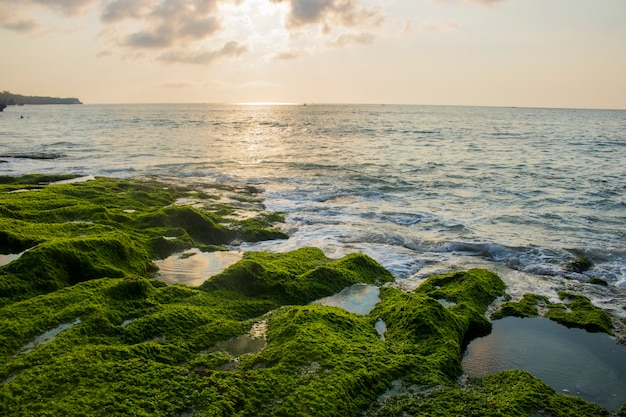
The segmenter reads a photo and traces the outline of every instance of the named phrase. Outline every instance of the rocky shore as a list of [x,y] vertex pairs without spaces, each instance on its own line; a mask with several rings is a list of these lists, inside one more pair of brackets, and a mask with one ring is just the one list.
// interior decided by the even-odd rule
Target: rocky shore
[[[157,279],[155,261],[185,250],[219,251],[242,242],[289,238],[278,226],[283,219],[280,213],[266,213],[256,189],[200,184],[188,188],[152,180],[94,179],[33,175],[18,178],[0,177],[0,252],[8,256],[0,271],[0,414],[6,416],[40,415],[305,416],[532,416],[608,416],[610,411],[576,397],[559,394],[538,379],[523,371],[507,371],[481,378],[462,378],[461,356],[470,339],[490,333],[491,324],[486,314],[490,305],[507,294],[504,283],[495,273],[478,269],[431,277],[411,292],[392,286],[393,276],[372,259],[360,253],[329,260],[319,248],[303,248],[287,253],[246,252],[240,261],[196,287],[165,283]],[[547,316],[565,324],[612,333],[614,324],[573,294],[563,294],[563,307],[547,305],[540,297],[529,296],[519,303],[509,302],[495,315],[537,315],[545,307]],[[368,314],[357,314],[335,307],[310,303],[359,282],[380,287],[379,301]],[[258,341],[253,348],[233,350],[227,347],[244,339]],[[612,414],[625,415],[626,407]]]

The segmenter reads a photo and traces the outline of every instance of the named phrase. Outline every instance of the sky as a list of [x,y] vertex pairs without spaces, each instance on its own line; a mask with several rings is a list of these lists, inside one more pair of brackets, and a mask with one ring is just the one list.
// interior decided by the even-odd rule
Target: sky
[[0,0],[0,90],[27,95],[77,97],[85,103],[231,103],[254,102],[308,103],[364,103],[589,108],[626,109],[626,0]]

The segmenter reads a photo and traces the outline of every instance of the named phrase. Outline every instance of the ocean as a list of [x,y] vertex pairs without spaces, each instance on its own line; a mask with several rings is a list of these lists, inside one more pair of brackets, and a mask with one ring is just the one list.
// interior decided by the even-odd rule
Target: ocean
[[[499,273],[514,299],[529,291],[557,300],[557,292],[566,288],[587,295],[596,304],[626,318],[626,177],[626,111],[522,108],[384,105],[260,105],[156,104],[148,105],[13,106],[0,113],[0,175],[15,176],[28,173],[66,173],[97,176],[173,178],[180,182],[249,185],[261,188],[267,210],[286,212],[285,228],[291,239],[241,245],[244,250],[285,251],[305,246],[318,246],[331,258],[358,251],[370,255],[394,274],[398,286],[413,288],[429,275],[480,266]],[[589,270],[581,271],[571,267],[573,259],[583,256],[594,262]],[[590,277],[605,279],[609,287],[584,284]]]

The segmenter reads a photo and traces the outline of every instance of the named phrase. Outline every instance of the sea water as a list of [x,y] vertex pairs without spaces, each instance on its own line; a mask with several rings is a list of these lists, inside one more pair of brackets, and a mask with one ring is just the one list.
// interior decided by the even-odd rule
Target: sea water
[[[263,189],[267,209],[286,212],[289,241],[262,243],[245,248],[280,251],[308,245],[319,246],[332,258],[356,251],[369,253],[409,287],[428,274],[478,264],[492,265],[512,281],[531,282],[537,277],[551,281],[583,281],[590,277],[602,278],[614,287],[626,287],[626,111],[425,106],[338,105],[276,106],[194,105],[105,105],[8,107],[0,116],[0,174],[65,173],[121,177],[156,176],[177,178],[186,181],[254,185]],[[568,270],[567,263],[580,255],[591,259],[595,267],[582,273]]]
[[[367,252],[392,271],[398,280],[417,281],[427,274],[483,261],[518,275],[515,279],[530,280],[537,276],[583,281],[592,276],[602,278],[615,287],[626,287],[626,111],[426,106],[340,105],[278,106],[194,105],[105,105],[8,107],[0,116],[0,174],[67,173],[121,177],[158,176],[183,180],[252,185],[262,188],[267,209],[286,212],[290,241],[257,244],[263,250],[286,250],[307,245],[318,246],[334,258],[353,251]],[[582,273],[568,270],[567,263],[580,255],[591,259],[595,267]]]

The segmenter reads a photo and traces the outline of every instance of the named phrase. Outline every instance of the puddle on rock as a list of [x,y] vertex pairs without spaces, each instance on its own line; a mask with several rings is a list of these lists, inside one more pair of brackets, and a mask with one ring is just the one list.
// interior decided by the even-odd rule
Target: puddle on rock
[[379,288],[368,284],[358,283],[344,289],[337,294],[314,301],[312,304],[339,307],[356,314],[367,315],[380,300],[379,295]]
[[180,283],[193,287],[199,286],[210,277],[220,273],[228,267],[242,259],[244,253],[240,251],[231,251],[203,252],[195,248],[185,252],[176,254],[162,260],[155,260],[154,263],[159,267],[158,278],[159,279],[169,284]]
[[493,322],[493,330],[488,336],[476,339],[470,343],[462,362],[463,368],[467,374],[474,376],[482,376],[506,370],[517,369],[525,370],[542,380],[557,392],[578,396],[611,410],[620,407],[626,400],[626,346],[619,344],[608,335],[600,333],[589,333],[581,329],[570,329],[547,319],[529,318],[522,319],[510,317]]
[[24,252],[22,252],[18,254],[0,254],[0,267],[6,265],[15,260],[19,258]]
[[443,299],[437,299],[437,301],[441,303],[443,306],[447,308],[455,306],[456,304],[455,302],[447,300],[442,298]]
[[21,347],[20,353],[25,354],[29,352],[36,347],[53,341],[58,334],[63,331],[71,328],[76,325],[81,323],[80,317],[73,321],[75,322],[65,323],[60,325],[55,328],[45,332],[40,335],[35,337],[33,341],[28,343]]
[[386,322],[381,319],[379,319],[375,322],[374,326],[381,340],[385,340],[385,336],[384,336],[387,329],[387,327]]
[[253,354],[261,352],[266,347],[266,341],[267,321],[264,320],[254,324],[248,333],[239,336],[225,341],[217,342],[215,346],[209,350],[209,352],[224,351],[234,358],[238,358],[247,354]]
[[64,180],[55,181],[48,184],[51,185],[55,185],[70,184],[84,182],[93,180],[97,179],[92,175],[88,175],[84,176],[81,176]]

